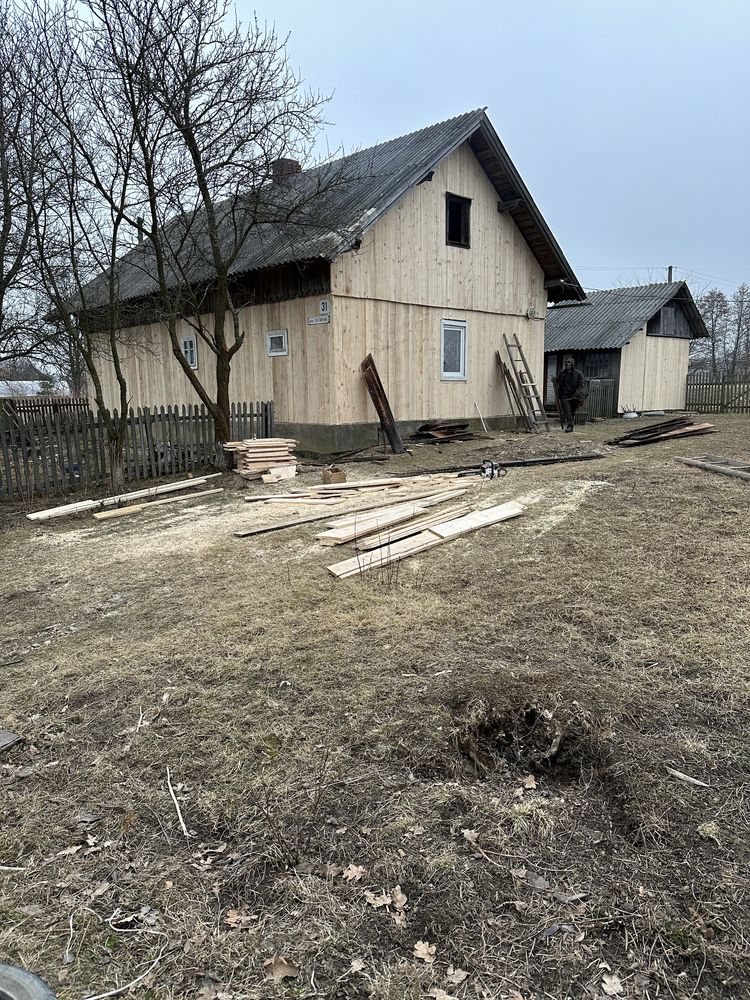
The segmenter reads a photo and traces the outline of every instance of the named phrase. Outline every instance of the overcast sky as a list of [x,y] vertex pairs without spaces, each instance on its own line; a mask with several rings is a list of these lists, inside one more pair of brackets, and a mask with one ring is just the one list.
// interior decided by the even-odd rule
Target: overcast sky
[[329,147],[364,147],[484,105],[492,122],[584,286],[591,288],[665,280],[668,263],[698,291],[714,283],[729,293],[750,276],[750,2],[743,0],[476,0],[380,0],[364,3],[353,0],[290,0],[265,7],[238,0],[243,19],[253,11],[291,34],[289,54],[309,85],[334,95],[327,109]]

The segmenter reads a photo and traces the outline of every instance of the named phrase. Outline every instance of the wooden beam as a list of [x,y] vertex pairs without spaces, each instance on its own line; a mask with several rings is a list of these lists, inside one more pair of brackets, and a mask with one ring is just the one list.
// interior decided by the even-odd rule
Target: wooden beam
[[361,364],[361,371],[373,403],[378,414],[382,428],[388,440],[392,450],[396,454],[404,454],[406,450],[398,429],[387,397],[375,364],[372,354],[368,354]]
[[92,515],[95,520],[108,520],[130,515],[155,507],[168,504],[183,502],[206,496],[213,495],[223,492],[223,488],[217,488],[215,489],[200,491],[177,497],[169,497],[139,505],[135,505],[117,508],[113,510],[95,513]]
[[91,511],[120,504],[127,501],[141,499],[202,485],[209,479],[222,475],[222,472],[203,476],[192,479],[179,481],[128,493],[94,500],[86,500],[40,511],[33,512],[26,515],[28,520],[37,521],[66,516],[80,512]]

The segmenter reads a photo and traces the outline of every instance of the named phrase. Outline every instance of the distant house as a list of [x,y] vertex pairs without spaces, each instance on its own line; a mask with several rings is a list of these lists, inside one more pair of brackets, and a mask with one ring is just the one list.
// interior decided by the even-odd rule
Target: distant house
[[22,360],[12,362],[0,363],[0,398],[10,398],[34,396],[40,394],[46,386],[50,385],[50,379],[28,361]]
[[[495,360],[505,334],[519,336],[535,375],[542,374],[545,318],[548,301],[584,298],[583,290],[484,111],[479,109],[339,160],[353,181],[327,197],[333,224],[295,234],[263,224],[244,248],[234,270],[233,298],[246,303],[240,317],[248,339],[233,360],[230,390],[232,400],[274,399],[277,430],[316,450],[341,450],[374,440],[377,418],[360,373],[360,362],[372,352],[397,421],[414,425],[430,419],[472,419],[478,405],[491,427],[515,423]],[[197,402],[194,390],[173,355],[165,326],[151,322],[131,329],[123,364],[132,407]],[[122,299],[146,304],[156,290],[146,242],[119,262]],[[214,357],[187,322],[182,322],[179,335],[183,351],[206,385],[213,387]],[[302,171],[294,161],[283,160],[278,183],[287,186],[309,183],[316,170]],[[103,377],[107,405],[118,406],[117,385],[111,369]]]
[[552,307],[547,314],[545,337],[544,400],[548,406],[555,407],[554,377],[561,370],[566,356],[572,354],[587,380],[609,380],[613,382],[611,401],[612,415],[627,409],[684,409],[690,340],[709,335],[686,283],[680,281],[591,292],[584,302],[562,302]]

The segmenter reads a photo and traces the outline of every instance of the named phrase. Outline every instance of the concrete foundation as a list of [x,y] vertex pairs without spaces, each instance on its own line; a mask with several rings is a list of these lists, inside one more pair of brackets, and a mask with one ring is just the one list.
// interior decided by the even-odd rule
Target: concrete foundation
[[[305,453],[317,455],[335,454],[347,452],[383,444],[386,440],[378,422],[339,425],[309,424],[275,421],[275,436],[280,437],[292,438],[298,441],[298,450]],[[516,429],[516,418],[510,415],[497,415],[485,418],[485,422],[489,430]],[[429,421],[417,420],[415,421],[398,421],[397,425],[407,447],[408,437],[416,431],[418,427]],[[445,422],[468,423],[471,430],[476,433],[483,433],[482,426],[478,418],[445,418]]]

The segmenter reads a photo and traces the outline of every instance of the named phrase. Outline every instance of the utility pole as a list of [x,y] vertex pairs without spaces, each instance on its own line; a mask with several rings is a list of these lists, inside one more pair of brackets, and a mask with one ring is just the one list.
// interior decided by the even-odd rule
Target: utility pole
[[673,266],[669,264],[668,269],[668,275],[667,280],[670,284],[671,283],[673,279]]

